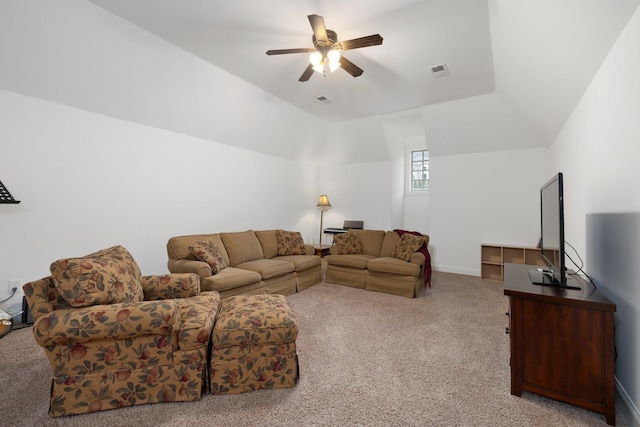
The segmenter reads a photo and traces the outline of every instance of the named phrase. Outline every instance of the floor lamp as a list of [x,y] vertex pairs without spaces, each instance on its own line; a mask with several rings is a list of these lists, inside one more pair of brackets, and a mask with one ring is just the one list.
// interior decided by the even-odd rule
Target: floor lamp
[[320,195],[320,197],[317,206],[320,209],[321,213],[320,227],[319,242],[320,246],[322,246],[323,221],[323,213],[328,209],[332,207],[330,203],[327,195]]

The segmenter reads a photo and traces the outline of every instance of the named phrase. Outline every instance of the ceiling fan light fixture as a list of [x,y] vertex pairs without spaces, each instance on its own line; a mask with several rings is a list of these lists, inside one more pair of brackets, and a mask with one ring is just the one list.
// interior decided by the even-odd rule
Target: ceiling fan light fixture
[[324,58],[323,54],[319,51],[316,51],[311,53],[309,59],[314,71],[324,74]]
[[310,54],[309,58],[310,62],[313,66],[317,66],[322,64],[323,62],[323,57],[322,53],[318,51],[315,51]]
[[329,62],[329,67],[331,72],[335,71],[336,69],[340,67],[340,58],[341,56],[339,51],[337,50],[330,50],[327,54],[327,58]]

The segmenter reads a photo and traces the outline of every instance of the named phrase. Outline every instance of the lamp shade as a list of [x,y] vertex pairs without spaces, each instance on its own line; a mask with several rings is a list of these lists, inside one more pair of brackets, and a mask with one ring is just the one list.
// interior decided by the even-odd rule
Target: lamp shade
[[318,202],[317,207],[321,209],[321,210],[325,210],[332,207],[330,203],[327,195],[321,195]]

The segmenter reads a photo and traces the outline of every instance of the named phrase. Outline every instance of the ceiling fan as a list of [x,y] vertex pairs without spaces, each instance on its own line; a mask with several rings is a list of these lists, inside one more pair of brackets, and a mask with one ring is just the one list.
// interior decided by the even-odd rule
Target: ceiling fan
[[341,55],[340,51],[348,50],[378,45],[382,45],[383,39],[379,34],[343,41],[338,41],[338,36],[336,32],[332,30],[326,29],[323,17],[313,14],[314,15],[307,15],[313,31],[312,41],[315,48],[302,48],[271,50],[266,51],[266,55],[273,55],[297,53],[310,53],[310,63],[298,80],[302,82],[308,81],[315,70],[325,75],[327,66],[331,72],[340,67],[341,67],[355,78],[363,74],[363,70]]

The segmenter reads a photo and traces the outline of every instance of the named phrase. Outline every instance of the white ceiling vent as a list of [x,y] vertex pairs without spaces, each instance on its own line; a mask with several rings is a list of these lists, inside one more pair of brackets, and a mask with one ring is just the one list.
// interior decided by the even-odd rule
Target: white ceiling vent
[[332,102],[326,97],[324,96],[321,96],[317,97],[318,100],[324,103],[328,103]]
[[438,78],[442,77],[449,76],[449,71],[445,63],[444,63],[433,66],[430,67],[430,68],[434,77],[434,78]]

